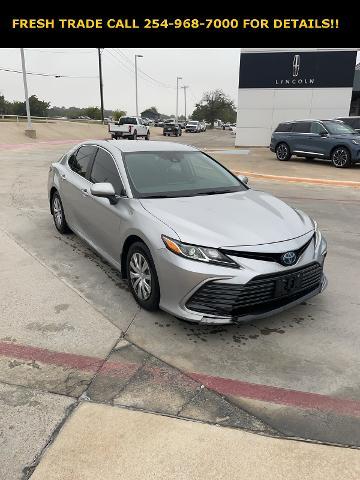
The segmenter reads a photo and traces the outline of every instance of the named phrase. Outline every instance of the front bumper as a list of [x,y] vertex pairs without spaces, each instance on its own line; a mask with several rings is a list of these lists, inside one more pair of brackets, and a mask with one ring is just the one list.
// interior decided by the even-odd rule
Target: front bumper
[[[323,272],[323,266],[326,253],[326,243],[323,239],[316,247],[314,239],[294,267],[285,267],[275,262],[232,257],[241,265],[240,269],[219,266],[190,260],[178,256],[164,248],[157,252],[156,265],[161,291],[160,305],[162,309],[175,316],[189,321],[206,324],[227,324],[245,322],[273,315],[292,307],[324,291],[327,285],[327,279]],[[311,281],[305,278],[304,287],[288,295],[272,296],[267,294],[279,284],[277,280],[272,283],[273,287],[267,289],[266,296],[258,287],[254,289],[253,284],[258,285],[259,279],[266,279],[290,277],[292,273],[311,270],[315,266],[317,271],[316,276],[310,272]],[[258,303],[246,299],[246,308],[239,308],[239,299],[244,297],[244,291],[252,289],[249,296],[250,300],[258,299]],[[224,299],[234,298],[234,305],[229,307],[229,302],[224,310]]]

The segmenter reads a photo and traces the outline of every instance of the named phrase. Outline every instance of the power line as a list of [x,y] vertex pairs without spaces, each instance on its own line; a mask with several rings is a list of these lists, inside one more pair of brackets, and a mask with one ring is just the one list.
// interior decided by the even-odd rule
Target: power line
[[[74,76],[58,74],[43,73],[27,72],[27,75],[32,75],[48,77],[61,78],[73,78],[80,79],[99,78],[96,76]],[[18,70],[0,67],[0,71],[2,71],[22,74],[22,70]]]
[[[158,85],[164,88],[173,89],[175,90],[177,88],[174,86],[172,86],[160,81],[143,71],[142,69],[138,68],[138,71],[149,79],[154,82]],[[112,49],[117,53],[121,55],[121,56],[125,58],[125,60],[133,66],[134,64],[131,59],[130,59],[119,49]]]

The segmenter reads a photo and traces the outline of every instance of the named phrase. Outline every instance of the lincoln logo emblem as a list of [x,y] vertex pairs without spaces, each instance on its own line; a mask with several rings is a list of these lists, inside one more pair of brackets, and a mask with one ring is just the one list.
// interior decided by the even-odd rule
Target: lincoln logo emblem
[[296,54],[295,56],[294,54],[293,65],[293,77],[297,77],[299,73],[300,67],[300,55]]
[[285,252],[281,257],[281,262],[283,265],[290,266],[296,263],[297,257],[295,253],[296,252]]

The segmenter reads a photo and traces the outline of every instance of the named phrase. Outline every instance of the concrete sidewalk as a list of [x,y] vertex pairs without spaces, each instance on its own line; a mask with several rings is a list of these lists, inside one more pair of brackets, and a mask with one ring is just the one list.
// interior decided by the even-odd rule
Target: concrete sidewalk
[[47,450],[30,480],[90,480],[153,479],[162,480],[229,479],[324,480],[358,480],[360,476],[360,451],[264,437],[240,431],[141,412],[132,411],[108,406],[85,403],[79,406],[65,425],[53,444]]

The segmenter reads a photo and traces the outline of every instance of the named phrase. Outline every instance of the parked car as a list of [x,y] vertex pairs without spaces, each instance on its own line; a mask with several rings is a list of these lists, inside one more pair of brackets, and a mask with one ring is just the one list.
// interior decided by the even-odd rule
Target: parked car
[[360,135],[352,128],[339,120],[298,120],[294,121],[280,123],[271,136],[270,150],[276,153],[277,158],[282,161],[289,160],[292,155],[300,157],[330,159],[335,167],[342,168],[349,167],[355,163],[360,162]]
[[226,122],[228,123],[224,123],[222,126],[222,129],[225,130],[229,130],[231,129],[231,125],[230,122]]
[[188,121],[185,128],[185,132],[190,132],[197,133],[201,131],[200,128],[200,122],[198,121]]
[[181,136],[182,134],[182,130],[180,124],[175,122],[174,120],[169,120],[164,123],[163,131],[163,135],[166,136],[174,135],[177,136]]
[[185,129],[186,125],[186,122],[184,121],[179,121],[179,126],[180,124],[181,129]]
[[50,167],[48,185],[50,210],[57,230],[63,235],[70,229],[84,240],[127,279],[131,293],[140,306],[148,310],[162,309],[177,317],[200,323],[222,324],[245,321],[274,314],[305,301],[323,291],[328,283],[322,270],[328,246],[315,221],[302,211],[297,210],[269,194],[248,188],[246,177],[237,177],[211,157],[190,146],[169,142],[87,141],[74,147]]
[[135,140],[139,137],[142,137],[149,141],[150,137],[150,131],[149,127],[143,124],[141,117],[122,116],[117,123],[108,123],[108,129],[113,139],[126,138],[130,139]]
[[353,128],[353,129],[359,133],[360,133],[360,116],[352,116],[348,117],[340,117],[336,119],[342,121],[346,124]]
[[157,120],[154,122],[154,126],[157,127],[163,127],[164,123],[162,120]]
[[204,122],[200,122],[200,131],[202,132],[206,131],[207,127],[206,128],[206,123]]

